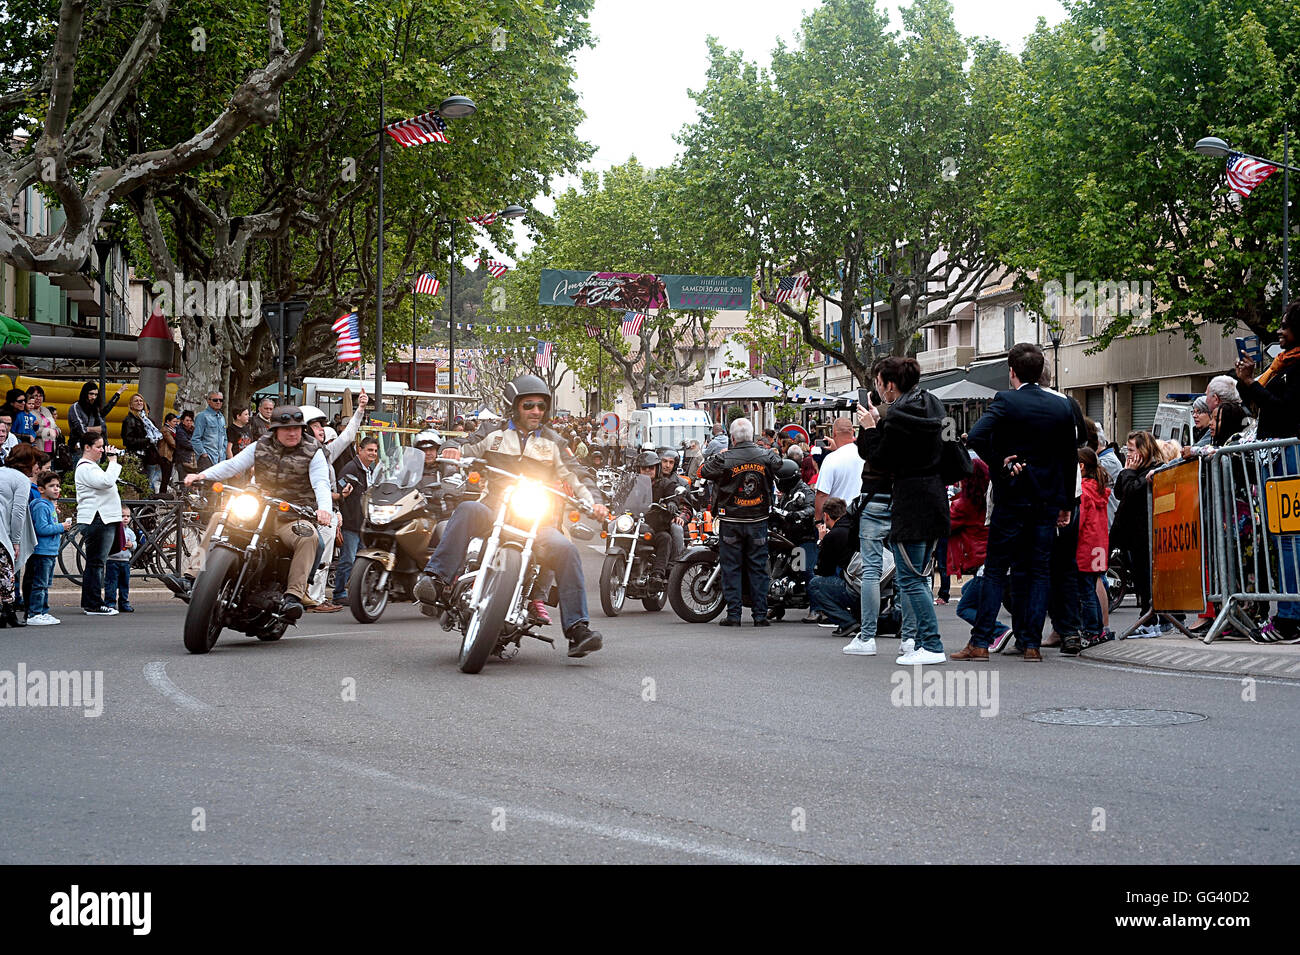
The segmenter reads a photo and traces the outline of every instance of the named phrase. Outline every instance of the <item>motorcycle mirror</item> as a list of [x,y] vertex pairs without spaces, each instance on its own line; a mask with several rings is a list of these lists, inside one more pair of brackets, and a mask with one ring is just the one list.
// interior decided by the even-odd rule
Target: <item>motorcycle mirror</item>
[[[595,535],[593,528],[586,524],[580,522],[572,525],[570,531],[572,537],[584,541],[593,539]],[[601,537],[605,537],[605,533],[602,533]]]
[[674,493],[677,495],[684,495],[689,492],[689,488],[685,486],[678,486]]

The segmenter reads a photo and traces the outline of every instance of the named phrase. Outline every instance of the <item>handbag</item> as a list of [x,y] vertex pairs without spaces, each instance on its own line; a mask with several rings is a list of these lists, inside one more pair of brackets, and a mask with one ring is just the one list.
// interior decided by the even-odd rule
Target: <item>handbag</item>
[[956,440],[941,440],[939,470],[941,479],[945,485],[956,484],[973,474],[973,466],[969,454]]

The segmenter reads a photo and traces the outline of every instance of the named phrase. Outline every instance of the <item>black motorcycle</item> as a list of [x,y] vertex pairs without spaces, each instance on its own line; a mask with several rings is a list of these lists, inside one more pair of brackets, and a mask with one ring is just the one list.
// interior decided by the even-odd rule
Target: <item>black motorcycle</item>
[[211,485],[214,492],[234,492],[223,508],[209,546],[205,567],[194,583],[184,623],[184,645],[189,652],[200,655],[211,651],[224,627],[236,630],[265,641],[280,640],[290,624],[281,607],[293,555],[274,531],[279,518],[288,513],[303,519],[294,524],[294,533],[304,537],[316,537],[316,512],[263,494],[255,488],[243,490],[219,483]]
[[[602,609],[607,617],[617,617],[622,610],[627,598],[640,599],[646,611],[657,612],[663,608],[667,600],[664,585],[655,586],[650,579],[655,553],[653,527],[670,523],[677,507],[669,507],[661,502],[651,504],[648,510],[637,514],[623,513],[613,520],[610,531],[601,533],[606,540],[606,554],[600,574],[599,592]],[[682,487],[678,489],[678,496],[684,496],[689,489]]]

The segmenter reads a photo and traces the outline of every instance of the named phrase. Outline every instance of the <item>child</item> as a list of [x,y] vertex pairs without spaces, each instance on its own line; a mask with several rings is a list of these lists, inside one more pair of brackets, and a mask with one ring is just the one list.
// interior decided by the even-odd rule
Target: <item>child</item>
[[1078,592],[1080,597],[1079,616],[1084,637],[1083,644],[1084,648],[1115,638],[1113,633],[1104,628],[1100,603],[1097,591],[1097,582],[1108,567],[1109,543],[1108,528],[1109,476],[1100,463],[1096,452],[1085,446],[1077,451],[1082,476],[1078,540],[1076,562],[1080,576]]
[[30,504],[30,513],[37,539],[23,575],[30,584],[30,594],[27,599],[27,624],[35,626],[56,625],[62,622],[49,613],[48,593],[61,543],[62,533],[71,527],[71,517],[59,523],[54,502],[61,496],[61,480],[59,475],[48,469],[38,473],[35,486],[40,495]]
[[133,613],[133,608],[129,603],[130,564],[137,541],[135,533],[131,526],[131,511],[129,507],[122,506],[122,530],[125,537],[125,547],[108,557],[105,565],[104,600],[105,606],[112,607],[116,598],[118,612]]

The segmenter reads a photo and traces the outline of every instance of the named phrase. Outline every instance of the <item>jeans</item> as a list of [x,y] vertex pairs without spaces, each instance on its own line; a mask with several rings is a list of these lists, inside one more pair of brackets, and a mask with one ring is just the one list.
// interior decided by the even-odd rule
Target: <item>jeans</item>
[[875,638],[880,610],[880,582],[883,564],[883,552],[890,530],[892,510],[889,500],[877,501],[873,500],[864,507],[861,514],[859,526],[860,552],[862,564],[862,578],[860,596],[860,639],[864,641]]
[[27,591],[24,596],[28,615],[32,616],[49,613],[48,592],[52,579],[57,559],[57,555],[47,555],[35,554],[28,558],[24,576],[24,587]]
[[757,620],[766,619],[770,581],[768,566],[768,522],[746,522],[722,521],[719,536],[719,558],[727,617],[739,621],[743,610],[742,567],[746,570],[751,598],[753,619]]
[[814,612],[821,612],[830,620],[841,626],[848,626],[856,623],[856,617],[853,612],[859,605],[859,598],[851,590],[842,576],[836,574],[827,576],[814,576],[808,586],[810,609]]
[[347,588],[360,543],[360,532],[342,529],[342,543],[336,563],[336,570],[334,590],[332,599],[335,604],[339,604],[348,599]]
[[902,611],[901,640],[915,639],[917,648],[939,653],[943,652],[931,590],[929,576],[923,572],[933,552],[934,543],[927,541],[901,541],[890,543],[894,555],[896,588]]
[[104,586],[104,601],[106,606],[116,606],[120,608],[129,605],[130,564],[129,560],[112,560],[106,562],[106,566]]
[[1036,649],[1040,647],[1050,588],[1050,564],[1051,548],[1055,533],[1056,509],[1045,505],[1014,507],[1000,507],[995,503],[990,526],[984,573],[984,583],[971,639],[974,645],[985,648],[990,646],[996,634],[996,615],[1002,602],[1008,571],[1011,571],[1012,617],[1017,646]]
[[652,573],[665,579],[668,575],[668,566],[674,554],[674,538],[670,529],[654,532],[652,543],[654,554],[651,566]]
[[[803,567],[802,571],[806,588],[811,586],[818,557],[818,543],[815,539],[797,545],[796,552],[791,558],[796,561],[800,559],[798,551],[802,551]],[[800,572],[797,567],[793,568],[796,573]]]
[[1063,637],[1084,634],[1079,615],[1081,597],[1079,574],[1077,563],[1078,525],[1078,509],[1074,508],[1069,526],[1056,529],[1051,545],[1050,566],[1050,592],[1048,606],[1048,615],[1055,631]]
[[1096,589],[1096,583],[1101,574],[1079,572],[1078,577],[1078,615],[1081,636],[1095,636],[1101,634],[1104,629],[1101,606]]
[[[573,625],[589,620],[580,555],[575,544],[553,527],[540,528],[534,544],[534,554],[541,565],[555,574],[558,585],[562,627],[567,632]],[[463,569],[470,540],[476,537],[485,537],[491,532],[494,514],[482,502],[468,501],[457,506],[448,522],[441,538],[424,570],[448,585]]]
[[[975,576],[963,587],[956,612],[957,616],[973,626],[976,622],[978,608],[984,585],[984,576]],[[1000,633],[1007,629],[1007,625],[1000,620],[995,620],[995,632]]]
[[80,525],[83,535],[83,544],[85,555],[85,567],[82,584],[81,604],[82,610],[97,610],[104,606],[104,573],[107,556],[115,548],[119,522],[105,523],[97,513],[91,523]]
[[160,465],[154,464],[146,467],[145,472],[155,493],[159,493],[162,485],[162,469]]

